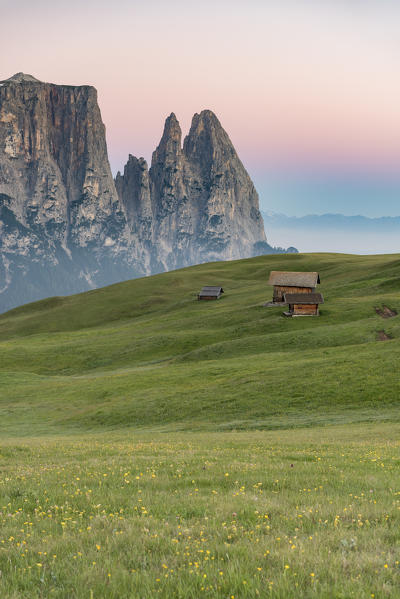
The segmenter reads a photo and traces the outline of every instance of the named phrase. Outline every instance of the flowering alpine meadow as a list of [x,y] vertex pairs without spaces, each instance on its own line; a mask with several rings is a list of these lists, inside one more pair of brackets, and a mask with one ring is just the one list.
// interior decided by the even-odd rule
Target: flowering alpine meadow
[[367,597],[400,597],[400,424],[368,424],[286,431],[150,434],[130,431],[69,437],[6,440],[0,443],[0,597],[5,598],[55,597],[60,598],[191,598],[316,597],[320,598]]
[[[399,258],[392,256],[348,256],[329,254],[279,254],[238,261],[211,263],[126,282],[80,295],[43,300],[0,316],[0,599],[155,599],[337,598],[400,598],[400,462],[399,375],[400,341]],[[270,270],[319,271],[324,299],[319,318],[285,318],[282,306],[266,307],[273,290],[266,283]],[[223,298],[214,302],[198,302],[197,292],[207,283],[223,285]]]

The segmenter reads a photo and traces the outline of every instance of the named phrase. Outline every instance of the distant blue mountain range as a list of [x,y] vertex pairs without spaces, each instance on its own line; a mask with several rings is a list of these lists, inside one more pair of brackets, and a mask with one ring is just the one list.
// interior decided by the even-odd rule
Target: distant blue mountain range
[[364,254],[400,252],[400,217],[387,217],[371,218],[360,215],[350,216],[339,214],[308,215],[300,217],[289,216],[279,213],[262,211],[268,241],[273,245],[282,246],[293,245],[301,252],[310,252],[327,251]]
[[400,216],[394,217],[387,217],[371,218],[360,215],[348,216],[340,214],[307,215],[302,217],[286,216],[288,215],[272,212],[262,212],[264,220],[268,224],[286,228],[306,228],[343,229],[355,231],[376,232],[374,231],[400,232]]

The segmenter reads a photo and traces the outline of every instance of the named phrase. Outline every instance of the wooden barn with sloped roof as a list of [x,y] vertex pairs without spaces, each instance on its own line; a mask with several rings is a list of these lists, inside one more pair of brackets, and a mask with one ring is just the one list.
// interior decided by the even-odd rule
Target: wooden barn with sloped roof
[[224,293],[224,291],[222,287],[214,286],[204,286],[198,295],[198,300],[216,300],[220,298],[222,293]]
[[323,297],[320,293],[311,292],[313,293],[286,293],[283,301],[289,305],[289,311],[284,313],[287,316],[319,316],[319,304],[325,303]]
[[319,272],[301,272],[279,271],[271,271],[268,284],[274,286],[273,295],[273,303],[285,303],[284,294],[289,294],[298,293],[303,294],[315,292],[316,285],[320,283]]

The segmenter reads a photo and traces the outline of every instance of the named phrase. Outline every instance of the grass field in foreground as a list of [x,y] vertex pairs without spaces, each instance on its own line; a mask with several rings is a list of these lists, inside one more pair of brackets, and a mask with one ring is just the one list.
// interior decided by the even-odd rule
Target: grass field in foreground
[[[120,284],[70,297],[49,299],[22,307],[0,316],[0,435],[64,434],[132,427],[149,430],[201,430],[268,429],[380,420],[398,421],[400,385],[398,370],[400,355],[400,316],[383,320],[375,311],[375,307],[386,305],[400,313],[400,256],[352,256],[332,254],[260,256],[247,260],[206,264]],[[319,270],[322,283],[318,288],[325,296],[320,318],[284,318],[281,308],[266,308],[262,305],[272,297],[272,288],[267,285],[269,270]],[[196,294],[204,284],[221,284],[226,292],[218,302],[197,302]],[[385,331],[388,341],[378,341],[379,331]]]
[[289,431],[151,434],[126,432],[89,435],[84,438],[64,437],[2,441],[0,455],[0,596],[5,599],[41,598],[192,599],[207,597],[218,599],[314,597],[320,599],[400,598],[400,527],[399,424],[363,424]]
[[[322,254],[269,256],[234,262],[207,264],[121,284],[72,297],[54,298],[22,307],[0,316],[0,597],[6,599],[64,598],[95,599],[197,599],[201,597],[236,599],[260,597],[338,599],[400,597],[400,507],[399,400],[400,316],[383,320],[374,309],[384,305],[400,312],[400,256],[350,256]],[[283,318],[281,308],[263,308],[273,291],[266,284],[269,270],[319,270],[325,299],[320,318]],[[196,294],[204,284],[222,284],[226,293],[219,302],[196,302]],[[379,331],[384,331],[388,340],[378,341]]]

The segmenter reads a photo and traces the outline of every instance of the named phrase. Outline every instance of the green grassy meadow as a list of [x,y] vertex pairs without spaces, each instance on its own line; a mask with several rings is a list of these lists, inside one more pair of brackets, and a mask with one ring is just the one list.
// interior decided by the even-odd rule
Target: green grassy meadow
[[[400,421],[399,398],[400,316],[384,319],[374,310],[385,305],[400,313],[400,255],[360,256],[329,254],[288,254],[198,266],[120,284],[76,296],[47,299],[0,315],[0,592],[1,598],[170,598],[323,597],[400,597]],[[273,295],[266,283],[270,270],[319,270],[324,301],[318,318],[284,318],[281,309],[262,306]],[[226,293],[218,302],[197,302],[197,292],[205,285],[222,285]],[[383,330],[388,340],[378,340]]]

